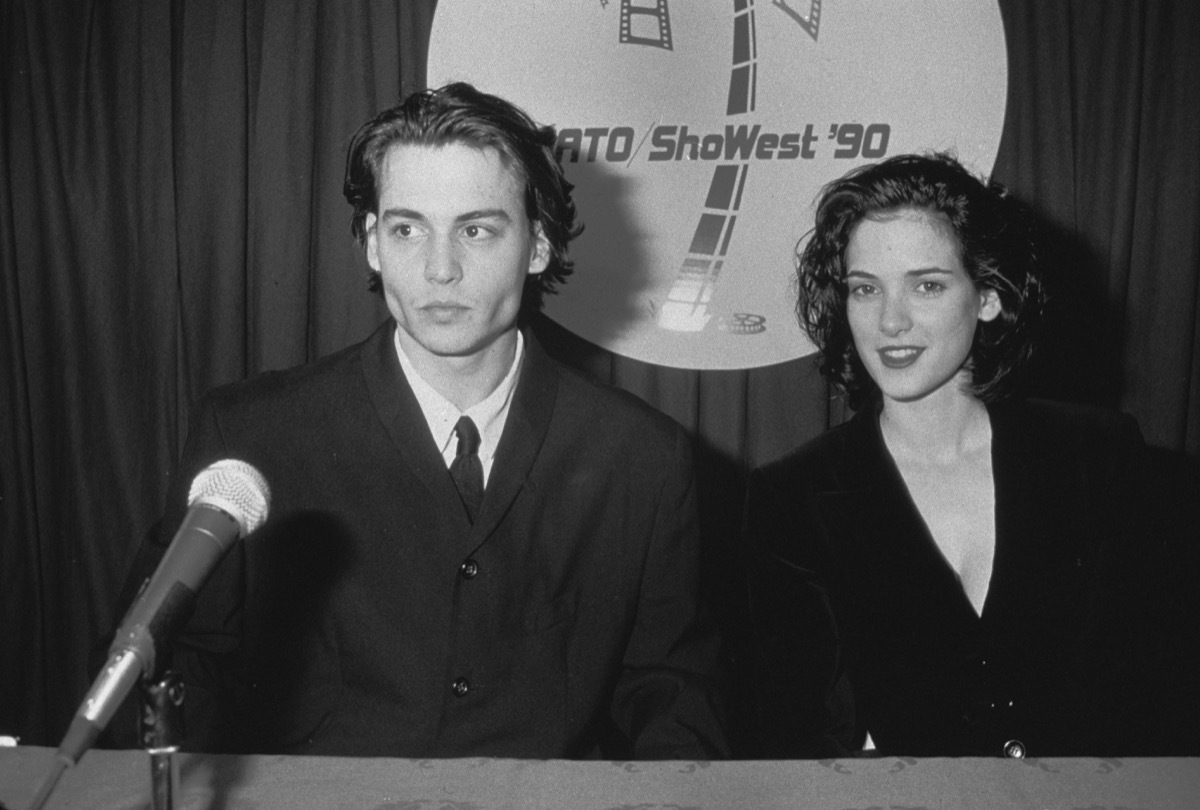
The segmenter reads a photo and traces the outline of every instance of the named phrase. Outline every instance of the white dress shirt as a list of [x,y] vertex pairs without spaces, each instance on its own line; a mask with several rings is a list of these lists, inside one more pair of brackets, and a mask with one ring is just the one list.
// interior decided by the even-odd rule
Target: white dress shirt
[[397,327],[394,343],[400,364],[425,418],[433,438],[441,453],[448,469],[456,456],[457,440],[454,429],[459,418],[465,414],[473,420],[480,434],[481,441],[478,453],[482,467],[485,488],[489,478],[496,449],[505,425],[524,356],[524,342],[522,334],[518,331],[516,348],[512,365],[495,389],[483,400],[465,411],[461,411],[431,387],[416,371],[400,344]]

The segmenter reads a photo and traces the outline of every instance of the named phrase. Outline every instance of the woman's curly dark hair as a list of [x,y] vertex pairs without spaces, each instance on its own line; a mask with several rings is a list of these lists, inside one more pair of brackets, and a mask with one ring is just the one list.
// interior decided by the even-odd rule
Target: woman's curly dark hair
[[983,402],[993,402],[1010,395],[1031,355],[1047,299],[1036,252],[1033,221],[1000,184],[980,181],[947,153],[900,155],[878,163],[861,166],[823,187],[810,239],[797,245],[796,274],[798,285],[797,315],[801,326],[820,351],[820,372],[844,394],[850,407],[857,410],[879,393],[855,349],[848,317],[845,254],[854,227],[864,219],[890,214],[900,209],[920,209],[942,215],[958,238],[963,266],[977,287],[996,290],[1002,309],[998,317],[977,327],[969,362],[972,373],[971,391]]
[[[526,213],[532,227],[540,223],[552,254],[544,272],[526,277],[520,315],[522,323],[541,308],[544,294],[551,293],[572,272],[573,264],[568,255],[568,243],[583,230],[576,222],[576,208],[571,195],[573,185],[567,181],[555,156],[556,134],[553,127],[537,125],[525,112],[502,98],[481,92],[469,84],[460,82],[411,94],[403,102],[376,115],[354,134],[348,151],[343,194],[354,209],[350,230],[361,245],[366,243],[366,216],[378,213],[380,172],[389,148],[397,144],[440,146],[455,143],[496,150],[505,164],[515,170],[524,187]],[[371,290],[381,291],[379,276],[371,275]]]

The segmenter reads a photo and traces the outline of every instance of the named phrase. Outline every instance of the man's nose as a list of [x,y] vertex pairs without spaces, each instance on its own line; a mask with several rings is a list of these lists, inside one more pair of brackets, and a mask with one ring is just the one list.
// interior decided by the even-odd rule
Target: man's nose
[[434,238],[430,240],[425,263],[425,276],[427,280],[443,284],[453,282],[461,278],[462,274],[461,263],[459,259],[457,248],[452,239],[448,238]]

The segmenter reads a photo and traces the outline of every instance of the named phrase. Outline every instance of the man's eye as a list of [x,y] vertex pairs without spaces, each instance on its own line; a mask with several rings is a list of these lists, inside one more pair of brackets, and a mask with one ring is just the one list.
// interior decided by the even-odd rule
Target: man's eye
[[918,288],[920,292],[927,294],[938,294],[946,288],[942,283],[935,281],[924,281],[919,284]]
[[399,223],[394,227],[393,231],[398,237],[407,238],[411,236],[413,232],[413,228],[411,224],[407,223]]
[[463,229],[464,235],[471,239],[476,239],[485,237],[489,235],[490,231],[482,226],[475,224],[465,225]]

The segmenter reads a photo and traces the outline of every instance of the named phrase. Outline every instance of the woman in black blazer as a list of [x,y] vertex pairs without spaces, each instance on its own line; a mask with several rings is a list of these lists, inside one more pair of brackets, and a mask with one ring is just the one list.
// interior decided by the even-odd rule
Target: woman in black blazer
[[797,258],[799,320],[820,351],[821,369],[857,411],[853,419],[750,475],[746,514],[755,638],[760,757],[835,756],[873,749],[889,755],[943,756],[1125,754],[1144,752],[1154,736],[1143,721],[1153,701],[1153,671],[1141,570],[1145,554],[1131,542],[1143,442],[1132,418],[1082,407],[1021,400],[1013,395],[1046,300],[1028,225],[1001,188],[981,182],[948,155],[901,156],[855,170],[823,189],[812,236]]

